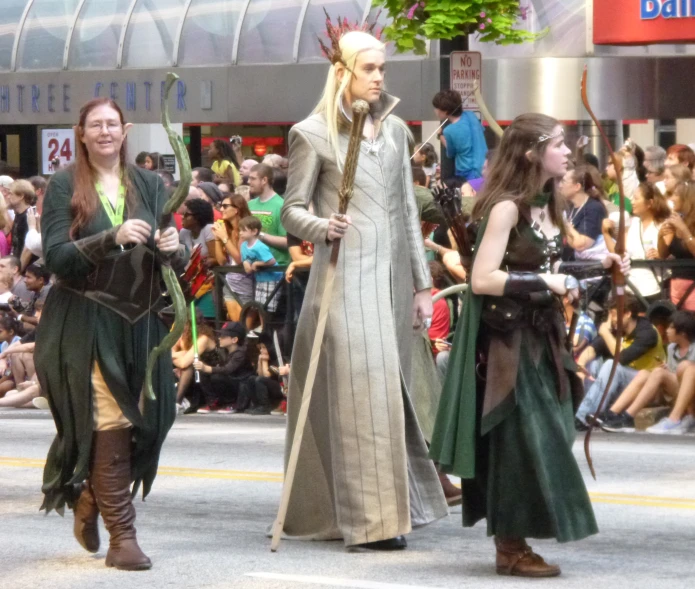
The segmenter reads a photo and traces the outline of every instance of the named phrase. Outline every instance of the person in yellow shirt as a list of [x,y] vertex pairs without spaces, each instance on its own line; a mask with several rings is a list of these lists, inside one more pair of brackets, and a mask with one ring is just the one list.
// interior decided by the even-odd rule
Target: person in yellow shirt
[[211,169],[215,175],[215,183],[225,182],[230,183],[237,187],[241,185],[241,177],[239,171],[239,167],[236,156],[232,148],[231,144],[219,139],[215,139],[211,144],[208,151],[208,155],[212,161]]
[[[623,327],[624,336],[622,350],[618,359],[619,363],[603,410],[609,407],[634,378],[640,370],[652,370],[663,365],[666,359],[666,353],[659,333],[649,320],[638,314],[643,310],[639,301],[631,296],[627,296],[625,306],[627,311]],[[582,425],[587,425],[587,415],[597,413],[599,401],[604,393],[612,365],[615,359],[611,358],[603,364],[595,381],[589,389],[576,414],[576,426],[581,429]],[[592,356],[612,354],[615,348],[614,330],[617,325],[617,309],[614,301],[610,308],[608,320],[601,325],[598,338],[583,352],[578,361],[580,365],[585,366]]]

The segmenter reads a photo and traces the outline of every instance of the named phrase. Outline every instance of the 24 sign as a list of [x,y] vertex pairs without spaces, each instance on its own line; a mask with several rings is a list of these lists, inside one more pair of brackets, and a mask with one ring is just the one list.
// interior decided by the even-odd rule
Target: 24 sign
[[[59,168],[64,167],[73,162],[75,155],[74,153],[75,143],[74,133],[73,129],[42,129],[42,174],[53,174]],[[60,164],[56,167],[55,163],[56,158]]]

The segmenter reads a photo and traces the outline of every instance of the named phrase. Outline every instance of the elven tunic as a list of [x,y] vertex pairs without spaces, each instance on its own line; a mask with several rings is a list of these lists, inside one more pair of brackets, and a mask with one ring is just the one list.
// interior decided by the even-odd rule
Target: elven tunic
[[[353,197],[347,210],[353,222],[342,242],[334,289],[314,390],[285,527],[287,535],[344,539],[347,546],[394,537],[447,514],[442,491],[408,396],[411,370],[413,292],[430,287],[430,274],[425,257],[413,187],[406,133],[395,121],[384,119],[390,110],[383,102],[372,115],[384,118],[377,141],[378,150],[369,151],[369,142],[362,141]],[[289,135],[289,177],[281,221],[288,232],[315,244],[313,264],[298,325],[291,366],[286,460],[290,451],[305,382],[331,248],[325,241],[329,215],[338,212],[338,195],[342,174],[336,163],[323,115],[314,115],[294,126]],[[349,139],[345,129],[339,137],[343,161]],[[315,215],[306,210],[313,203]]]

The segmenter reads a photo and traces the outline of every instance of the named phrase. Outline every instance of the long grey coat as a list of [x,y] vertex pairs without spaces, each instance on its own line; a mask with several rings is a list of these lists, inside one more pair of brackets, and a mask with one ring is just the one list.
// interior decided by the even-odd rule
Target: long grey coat
[[[347,546],[391,538],[446,515],[446,504],[408,395],[411,367],[413,290],[430,288],[430,277],[424,251],[414,193],[405,131],[387,117],[396,102],[386,95],[371,113],[381,124],[378,154],[369,153],[369,143],[363,140],[352,200],[347,210],[353,222],[342,242],[335,280],[335,285],[309,415],[285,526],[287,535],[321,538],[343,538]],[[297,330],[291,365],[286,461],[290,452],[308,368],[331,249],[325,242],[330,214],[338,212],[338,195],[342,174],[337,167],[323,115],[314,115],[294,126],[289,134],[289,177],[281,220],[288,233],[315,244],[313,264]],[[347,132],[339,137],[343,159],[347,148]],[[306,210],[313,203],[314,215]]]

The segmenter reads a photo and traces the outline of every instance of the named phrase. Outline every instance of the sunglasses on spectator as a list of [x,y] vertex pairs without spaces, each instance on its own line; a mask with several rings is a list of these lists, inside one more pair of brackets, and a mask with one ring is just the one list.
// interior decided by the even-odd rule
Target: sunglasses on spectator
[[230,204],[222,204],[218,207],[223,210],[230,207],[236,209],[238,208],[234,205]]

